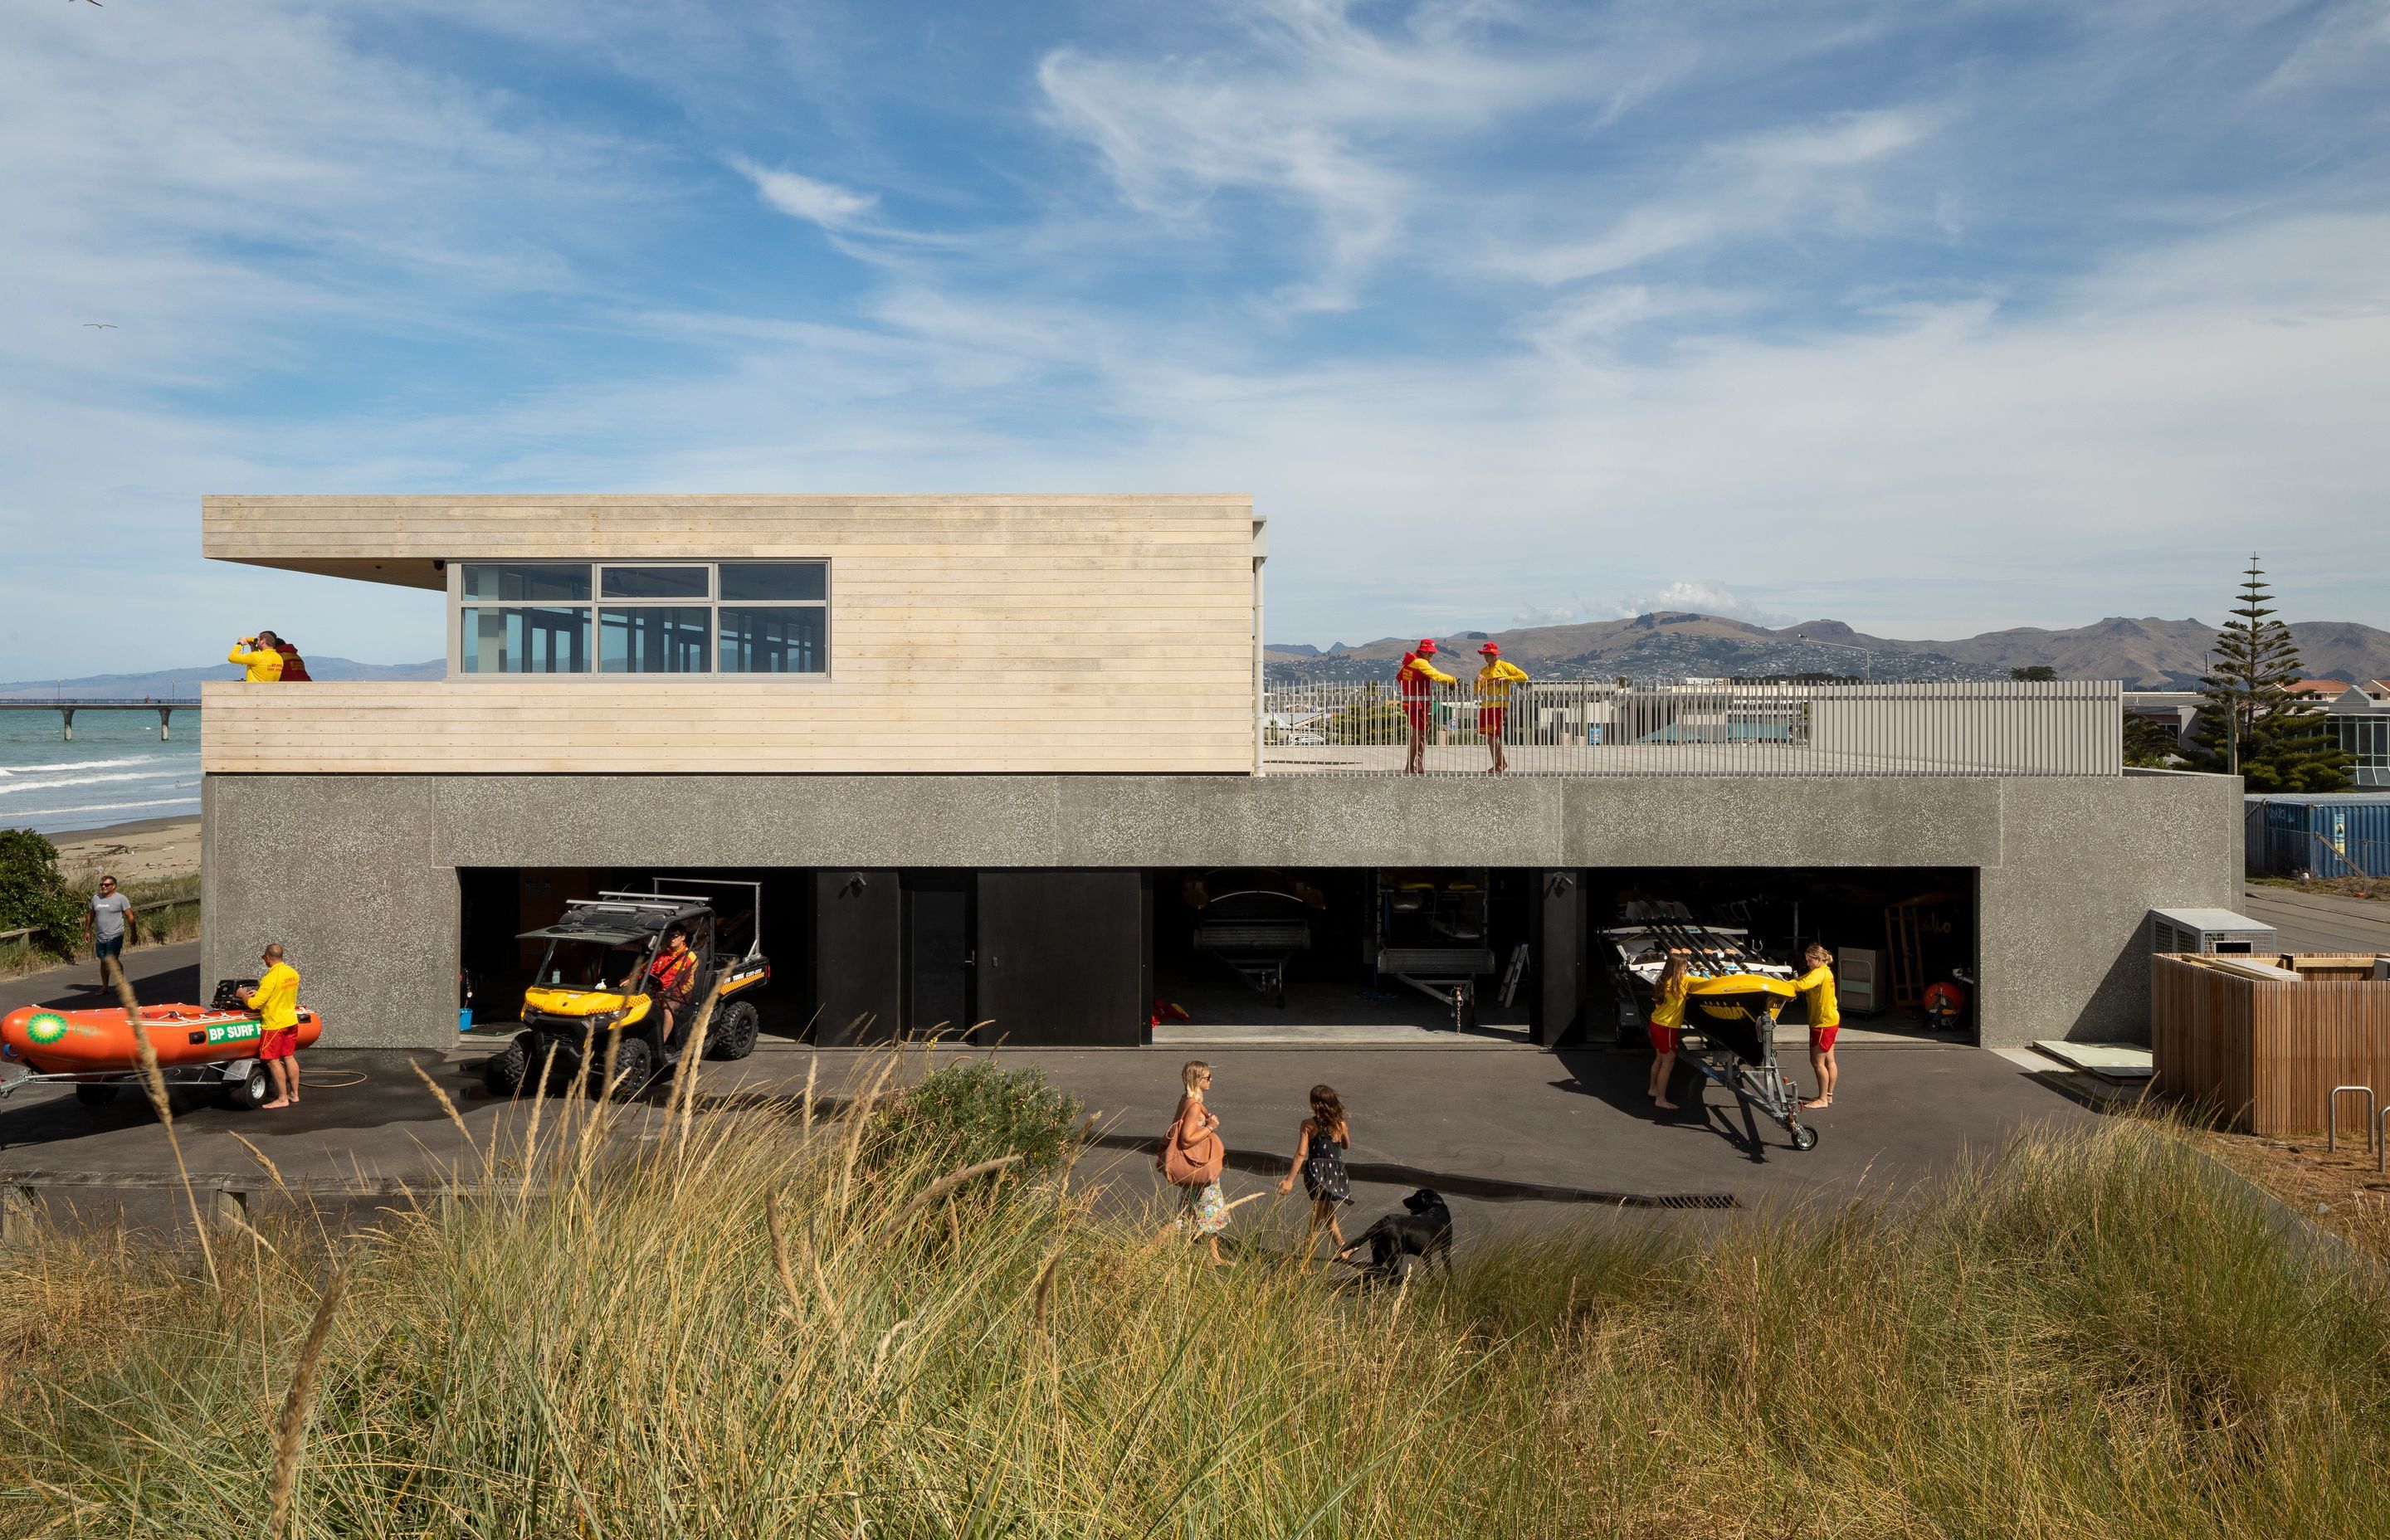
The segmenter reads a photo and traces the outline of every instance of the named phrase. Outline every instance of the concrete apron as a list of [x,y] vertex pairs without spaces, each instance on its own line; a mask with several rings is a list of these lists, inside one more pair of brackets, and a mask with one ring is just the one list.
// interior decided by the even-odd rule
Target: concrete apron
[[[1793,1152],[1780,1129],[1759,1123],[1754,1144],[1732,1098],[1680,1072],[1675,1090],[1683,1110],[1659,1114],[1643,1094],[1649,1057],[1632,1053],[1222,1048],[1205,1051],[1230,1153],[1223,1184],[1230,1199],[1265,1194],[1238,1210],[1238,1230],[1299,1226],[1308,1207],[1301,1190],[1279,1198],[1312,1084],[1333,1084],[1352,1114],[1355,1204],[1344,1212],[1350,1234],[1421,1185],[1446,1193],[1463,1236],[1606,1218],[1679,1225],[1865,1192],[1894,1197],[2030,1127],[2080,1125],[2094,1116],[2039,1076],[1989,1051],[1909,1040],[1844,1041],[1837,1105],[1812,1116],[1822,1136],[1817,1149]],[[523,1135],[531,1106],[495,1099],[481,1085],[482,1045],[445,1055],[330,1050],[306,1055],[305,1072],[323,1082],[291,1110],[241,1113],[199,1105],[176,1117],[204,1219],[302,1202],[353,1222],[479,1188],[481,1162],[413,1067],[418,1062],[452,1100],[477,1146]],[[32,1213],[165,1232],[186,1227],[192,1218],[161,1129],[136,1095],[98,1111],[46,1088],[0,1102],[0,1209],[14,1238]],[[1178,1095],[1178,1059],[1137,1050],[1002,1050],[1003,1063],[1038,1069],[1099,1117],[1077,1178],[1101,1184],[1111,1207],[1163,1210],[1175,1196],[1153,1173],[1151,1153]],[[744,1063],[704,1066],[697,1119],[799,1097],[811,1075],[819,1097],[856,1097],[889,1065],[887,1050],[820,1050],[772,1040]],[[667,1136],[661,1092],[617,1136],[626,1147]],[[915,1048],[902,1054],[896,1073],[906,1079],[972,1051]],[[1783,1062],[1805,1088],[1806,1056],[1788,1043]],[[233,1136],[251,1139],[280,1174],[278,1183]]]

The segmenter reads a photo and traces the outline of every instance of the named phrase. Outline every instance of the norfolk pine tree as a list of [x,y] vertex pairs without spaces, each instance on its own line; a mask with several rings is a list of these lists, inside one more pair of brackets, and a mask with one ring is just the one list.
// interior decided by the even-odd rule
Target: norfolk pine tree
[[2286,625],[2276,618],[2261,569],[2254,554],[2242,586],[2241,602],[2217,634],[2213,672],[2202,675],[2204,700],[2191,731],[2194,764],[2200,769],[2243,776],[2248,790],[2259,792],[2330,791],[2346,788],[2349,755],[2338,747],[2320,706],[2292,695],[2291,687],[2301,676],[2301,657]]

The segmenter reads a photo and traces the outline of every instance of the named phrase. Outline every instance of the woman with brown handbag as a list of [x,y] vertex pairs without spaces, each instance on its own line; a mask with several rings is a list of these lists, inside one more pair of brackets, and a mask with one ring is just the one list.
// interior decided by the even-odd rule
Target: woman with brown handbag
[[1183,1094],[1163,1141],[1161,1162],[1164,1178],[1180,1190],[1181,1201],[1174,1227],[1206,1241],[1214,1265],[1226,1265],[1217,1238],[1227,1224],[1227,1210],[1218,1184],[1225,1161],[1225,1144],[1218,1132],[1221,1121],[1205,1107],[1204,1095],[1212,1081],[1211,1067],[1201,1061],[1189,1061],[1182,1070]]

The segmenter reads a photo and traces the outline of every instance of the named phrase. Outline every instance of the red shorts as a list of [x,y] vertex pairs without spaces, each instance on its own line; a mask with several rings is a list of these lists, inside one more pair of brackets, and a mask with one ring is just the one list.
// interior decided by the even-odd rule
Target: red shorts
[[264,1060],[293,1058],[297,1050],[299,1034],[296,1027],[270,1030],[263,1033],[258,1058]]
[[1479,711],[1479,730],[1482,736],[1490,738],[1499,738],[1504,730],[1507,711],[1506,707],[1481,707]]
[[1839,1022],[1819,1026],[1812,1026],[1809,1030],[1809,1045],[1811,1052],[1831,1052],[1834,1047],[1840,1028]]
[[1677,1029],[1652,1022],[1647,1024],[1650,1041],[1655,1054],[1673,1054],[1677,1047]]
[[1406,699],[1402,702],[1402,710],[1412,730],[1416,732],[1425,731],[1430,725],[1431,713],[1431,703],[1425,700]]

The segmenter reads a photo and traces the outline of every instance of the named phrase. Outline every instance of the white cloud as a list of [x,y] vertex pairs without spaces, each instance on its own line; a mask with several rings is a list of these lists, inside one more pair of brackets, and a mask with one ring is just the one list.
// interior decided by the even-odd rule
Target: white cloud
[[1353,307],[1364,278],[1403,236],[1428,193],[1409,167],[1408,148],[1424,137],[1449,138],[1559,101],[1613,104],[1651,79],[1586,48],[1496,47],[1487,35],[1504,7],[1420,5],[1384,31],[1363,25],[1345,0],[1255,0],[1232,11],[1240,24],[1233,37],[1193,56],[1100,57],[1073,46],[1052,50],[1037,70],[1049,123],[1093,148],[1123,197],[1140,212],[1176,220],[1197,220],[1219,192],[1242,189],[1308,214],[1315,230],[1314,275],[1280,291],[1289,310],[1332,311]]
[[1722,584],[1705,580],[1678,580],[1651,593],[1623,599],[1613,609],[1613,617],[1622,619],[1660,611],[1693,611],[1775,628],[1791,623],[1796,617],[1745,602]]
[[[1559,594],[1634,593],[1638,606],[1702,610],[1765,622],[1789,607],[1898,635],[1948,635],[2132,610],[2190,612],[2221,589],[2257,526],[2270,545],[2349,553],[2283,585],[2294,615],[2378,616],[2380,560],[2349,542],[2374,520],[2390,462],[2374,430],[2390,408],[2390,279],[2360,259],[2390,242],[2388,217],[2301,220],[2121,258],[2028,318],[1974,302],[1907,311],[1866,333],[1711,340],[1654,364],[1592,368],[1526,348],[1480,360],[1267,366],[1199,327],[1121,327],[1090,311],[922,293],[881,308],[881,332],[770,331],[731,340],[712,376],[564,387],[508,415],[421,425],[425,454],[507,456],[482,484],[934,490],[971,487],[1249,490],[1272,518],[1272,630],[1282,636],[1446,629],[1552,607]],[[341,429],[330,424],[290,451],[338,456]],[[1002,402],[1036,398],[1047,427],[1008,422]],[[2166,297],[2143,308],[2111,309],[2112,296],[2149,289]],[[2196,290],[2166,276],[2188,269],[2213,275]],[[1682,577],[1694,559],[1732,579]]]
[[847,228],[875,209],[880,201],[877,195],[862,193],[790,172],[764,167],[741,156],[730,156],[727,162],[752,181],[764,200],[777,211],[834,231]]
[[1864,183],[1857,173],[1919,143],[1929,133],[1925,119],[1918,113],[1889,110],[1833,115],[1831,119],[1719,144],[1690,160],[1680,178],[1682,186],[1661,199],[1617,215],[1596,236],[1538,243],[1511,237],[1492,246],[1484,257],[1487,268],[1549,286],[1634,268],[1658,257],[1736,237],[1781,232],[1812,218],[1849,225],[1868,212]]

